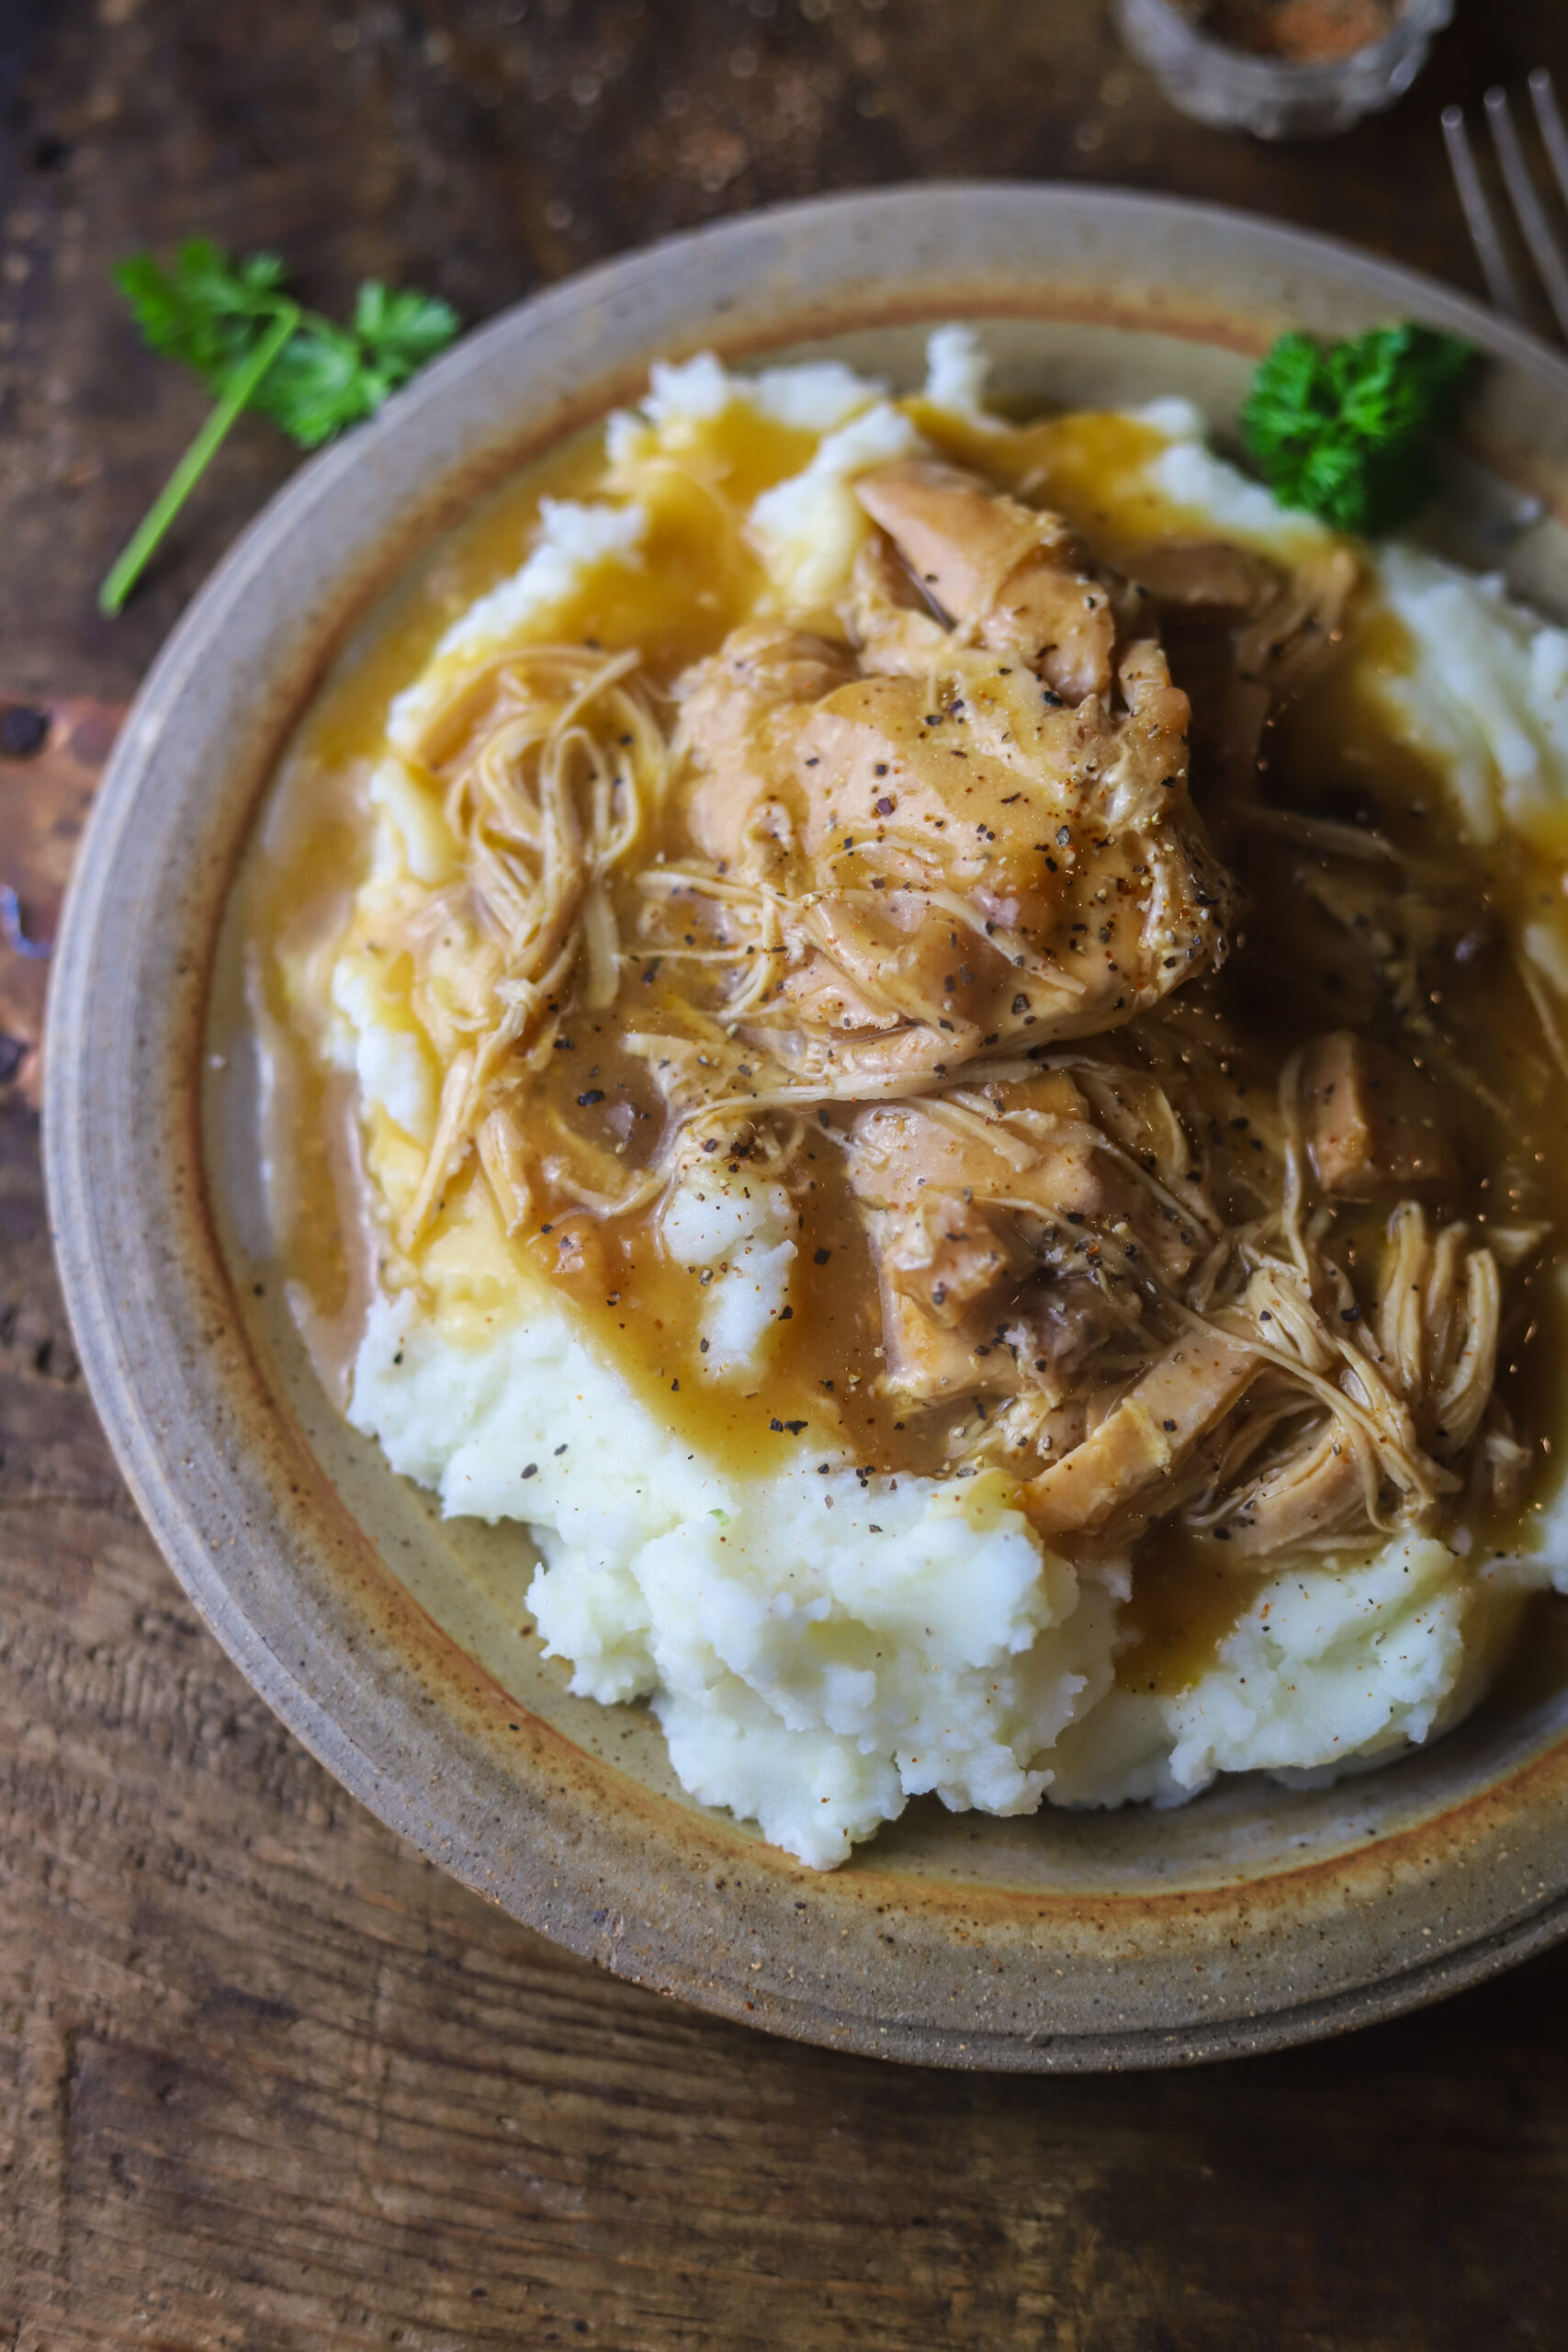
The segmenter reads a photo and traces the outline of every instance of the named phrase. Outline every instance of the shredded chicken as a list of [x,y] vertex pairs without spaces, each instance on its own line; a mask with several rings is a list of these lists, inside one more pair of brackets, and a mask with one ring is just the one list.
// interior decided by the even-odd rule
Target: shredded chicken
[[[645,691],[635,682],[636,656],[604,657],[583,648],[538,647],[506,657],[467,680],[428,719],[415,753],[442,782],[446,821],[463,851],[461,884],[431,893],[404,933],[415,969],[414,1005],[446,1069],[435,1131],[420,1184],[400,1222],[400,1246],[410,1250],[429,1222],[443,1189],[476,1146],[509,1230],[528,1213],[530,1188],[518,1108],[529,1075],[550,1048],[560,1006],[574,980],[585,1005],[609,1007],[619,990],[619,940],[609,885],[645,835],[662,795],[668,763],[666,741]],[[633,1201],[616,1180],[612,1204],[624,1211]]]
[[[1240,1563],[1441,1525],[1462,1495],[1506,1504],[1529,1462],[1495,1393],[1506,1286],[1544,1236],[1523,1221],[1483,1235],[1451,1214],[1461,1155],[1448,1096],[1404,1054],[1353,1027],[1325,1028],[1261,1090],[1204,986],[1233,948],[1244,904],[1190,797],[1190,701],[1173,681],[1160,631],[1188,631],[1227,824],[1302,859],[1295,896],[1326,937],[1325,982],[1337,987],[1348,936],[1378,978],[1363,1004],[1401,1043],[1428,1036],[1425,963],[1448,918],[1388,842],[1368,828],[1258,805],[1252,793],[1261,731],[1275,697],[1309,679],[1355,586],[1355,559],[1338,548],[1290,571],[1222,543],[1162,541],[1101,573],[1062,522],[955,468],[922,458],[874,469],[855,487],[879,534],[860,562],[837,639],[772,621],[738,628],[660,704],[631,656],[556,646],[509,656],[464,679],[428,720],[413,758],[438,785],[457,857],[454,879],[419,895],[394,948],[412,959],[412,1002],[446,1069],[434,1134],[398,1238],[412,1250],[472,1156],[509,1233],[564,1199],[592,1221],[647,1216],[706,1165],[803,1188],[804,1139],[827,1134],[869,1254],[881,1338],[879,1387],[897,1411],[942,1417],[951,1461],[1012,1469],[1024,1510],[1052,1540],[1122,1545],[1172,1515]],[[643,1074],[595,1129],[537,1096],[568,1018],[609,1015],[622,1068]],[[592,1262],[582,1226],[558,1239],[563,1270]]]

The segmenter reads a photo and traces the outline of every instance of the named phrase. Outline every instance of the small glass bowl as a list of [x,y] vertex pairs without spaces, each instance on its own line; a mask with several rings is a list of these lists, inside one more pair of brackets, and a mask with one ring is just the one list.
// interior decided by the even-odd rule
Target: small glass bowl
[[1117,20],[1123,43],[1154,74],[1169,102],[1190,117],[1222,129],[1247,131],[1264,139],[1314,138],[1337,134],[1369,114],[1388,107],[1407,89],[1427,58],[1433,36],[1451,20],[1454,0],[1409,0],[1385,35],[1348,55],[1315,63],[1287,62],[1252,52],[1212,37],[1170,0],[1117,0]]

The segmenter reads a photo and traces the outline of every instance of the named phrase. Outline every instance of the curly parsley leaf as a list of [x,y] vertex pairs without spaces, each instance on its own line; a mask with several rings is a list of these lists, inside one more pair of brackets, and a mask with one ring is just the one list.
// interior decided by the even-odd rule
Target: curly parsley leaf
[[1415,323],[1404,323],[1327,346],[1299,332],[1277,341],[1258,370],[1240,418],[1244,437],[1276,497],[1288,507],[1311,513],[1337,529],[1366,534],[1384,533],[1410,516],[1433,488],[1432,439],[1451,420],[1475,352],[1469,343]]
[[391,293],[376,280],[361,285],[351,326],[345,328],[299,308],[283,290],[284,266],[278,256],[265,253],[232,261],[210,240],[194,240],[181,248],[170,270],[144,253],[119,263],[114,274],[149,347],[200,374],[217,401],[213,413],[105,581],[98,600],[105,612],[116,613],[238,415],[247,407],[263,413],[299,444],[310,449],[375,413],[387,398],[454,339],[459,322],[446,302],[416,293]]

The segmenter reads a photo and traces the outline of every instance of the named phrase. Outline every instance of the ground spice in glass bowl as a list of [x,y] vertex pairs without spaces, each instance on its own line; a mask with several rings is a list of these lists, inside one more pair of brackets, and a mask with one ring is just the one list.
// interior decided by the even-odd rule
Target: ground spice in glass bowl
[[1127,48],[1154,72],[1166,96],[1180,111],[1216,127],[1271,139],[1329,136],[1393,104],[1407,89],[1426,60],[1433,35],[1450,20],[1453,0],[1118,0],[1118,25]]
[[1386,38],[1394,28],[1403,11],[1398,0],[1210,0],[1183,11],[1213,39],[1253,54],[1301,65],[1328,62],[1349,57]]

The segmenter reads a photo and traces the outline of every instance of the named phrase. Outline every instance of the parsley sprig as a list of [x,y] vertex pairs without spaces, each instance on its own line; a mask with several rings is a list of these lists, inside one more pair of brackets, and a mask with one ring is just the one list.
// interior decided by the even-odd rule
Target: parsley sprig
[[147,253],[118,264],[115,276],[149,347],[200,374],[217,402],[212,413],[102,584],[98,604],[107,614],[117,613],[239,414],[248,407],[264,414],[303,447],[313,448],[377,411],[388,397],[447,345],[458,330],[456,315],[446,302],[415,292],[391,292],[375,280],[361,285],[350,325],[345,328],[304,309],[283,290],[284,263],[265,252],[232,261],[210,240],[196,240],[183,246],[171,271]]
[[1288,334],[1276,342],[1258,368],[1241,414],[1243,435],[1276,497],[1288,507],[1311,513],[1339,530],[1380,535],[1407,519],[1432,492],[1432,436],[1451,422],[1475,351],[1468,342],[1409,322],[1326,346],[1303,333]]

